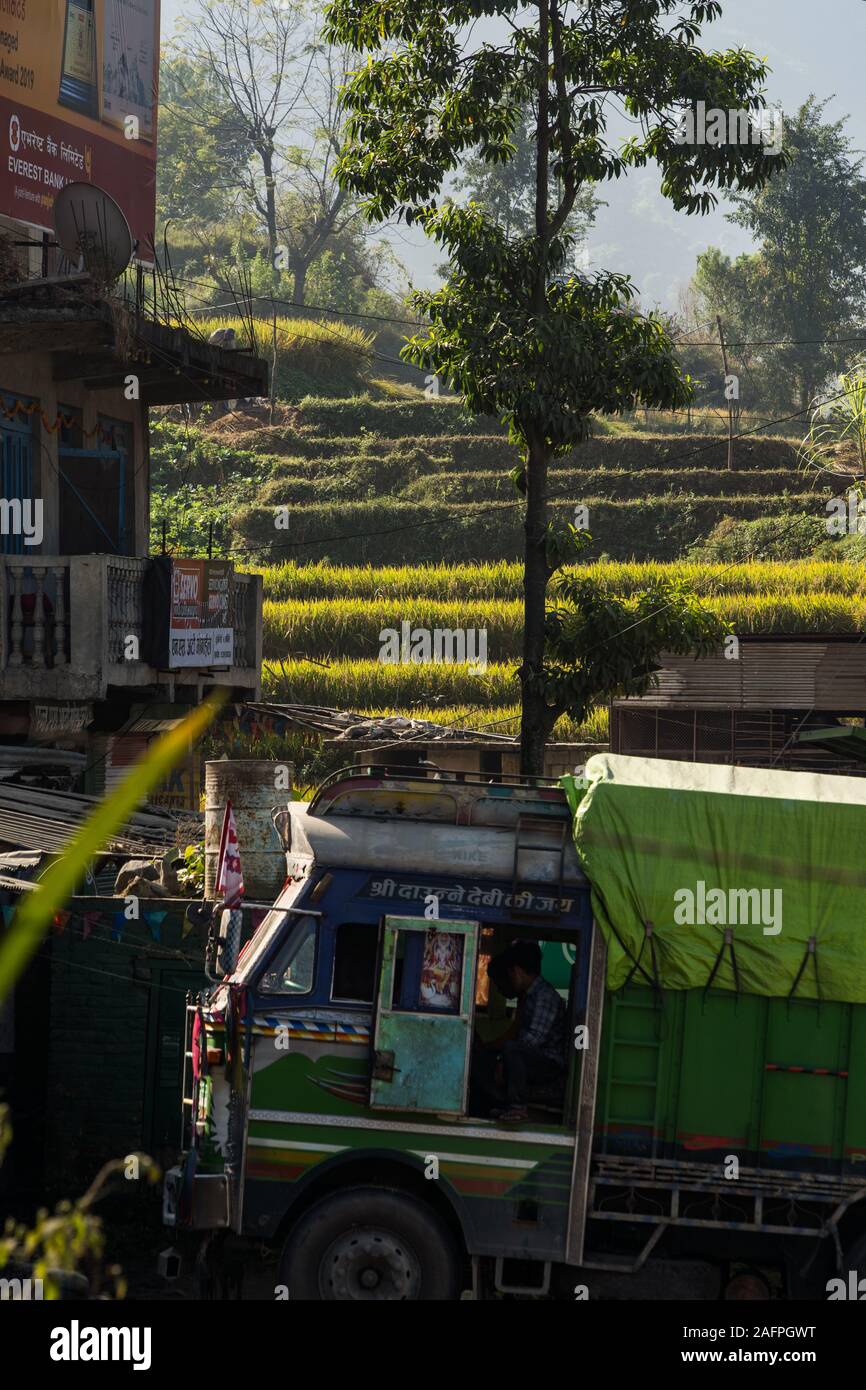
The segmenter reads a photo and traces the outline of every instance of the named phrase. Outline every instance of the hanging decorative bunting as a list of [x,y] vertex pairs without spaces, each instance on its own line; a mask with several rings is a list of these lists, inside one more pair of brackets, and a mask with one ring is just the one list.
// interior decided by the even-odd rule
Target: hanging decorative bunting
[[125,919],[124,912],[120,911],[114,913],[112,917],[111,940],[115,942],[121,941],[123,934]]
[[[58,411],[52,420],[36,401],[27,402],[17,398],[7,406],[0,407],[0,415],[7,420],[14,420],[18,415],[27,416],[39,415],[42,425],[49,433],[55,433],[62,427],[70,430],[77,422],[75,416]],[[96,438],[99,442],[115,448],[115,438],[113,430],[107,431],[98,423],[95,428],[86,429],[79,423],[79,430],[83,437],[89,439]]]
[[150,910],[144,912],[144,919],[149,928],[154,941],[160,942],[161,925],[167,915],[167,910],[157,911]]
[[238,906],[244,893],[243,873],[241,864],[238,838],[231,800],[226,803],[219,848],[216,884],[216,890],[227,908],[234,908]]
[[14,916],[17,904],[4,904],[2,907],[2,912],[4,924],[8,926],[11,922]]
[[54,914],[52,921],[52,927],[54,934],[59,935],[63,934],[72,915],[70,911],[60,910]]
[[86,940],[89,936],[99,925],[101,921],[101,913],[97,912],[88,912],[83,915],[82,922],[82,939]]

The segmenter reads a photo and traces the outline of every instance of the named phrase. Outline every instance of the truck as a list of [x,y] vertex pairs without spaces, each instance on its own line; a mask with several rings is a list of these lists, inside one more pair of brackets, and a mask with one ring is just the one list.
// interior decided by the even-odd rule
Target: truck
[[[209,946],[210,988],[188,1002],[180,1163],[165,1176],[164,1220],[210,1270],[264,1242],[279,1251],[273,1297],[316,1301],[485,1298],[826,1298],[831,1289],[857,1287],[866,1249],[866,949],[859,830],[866,824],[866,786],[859,779],[604,756],[561,782],[356,766],[328,777],[311,798],[274,813],[288,866],[285,887],[234,963],[219,971],[223,941]],[[512,1124],[478,1111],[471,1082],[475,1048],[496,1043],[515,1011],[490,963],[515,940],[538,942],[544,976],[565,1001],[568,1045],[563,1078],[531,1093],[527,1119]]]

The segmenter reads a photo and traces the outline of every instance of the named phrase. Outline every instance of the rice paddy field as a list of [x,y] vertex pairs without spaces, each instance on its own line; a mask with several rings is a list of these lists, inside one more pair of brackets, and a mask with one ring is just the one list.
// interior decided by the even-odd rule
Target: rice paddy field
[[[521,639],[521,570],[519,564],[497,563],[486,565],[353,566],[288,564],[264,567],[264,688],[266,698],[351,709],[359,712],[396,714],[504,733],[517,732],[519,689],[516,675]],[[582,567],[581,572],[624,601],[660,581],[688,583],[709,607],[731,622],[738,633],[849,632],[866,631],[866,568],[853,564],[809,560],[726,565],[600,562]],[[382,630],[399,630],[405,621],[414,629],[487,629],[487,669],[475,672],[466,664],[385,663],[379,660]],[[608,712],[597,708],[582,726],[561,719],[553,735],[560,740],[605,740]]]
[[[190,433],[171,420],[160,425],[153,453],[168,511],[168,534],[176,553],[200,554],[203,535],[247,571],[259,565],[264,587],[264,697],[379,714],[398,714],[507,733],[517,732],[522,616],[523,509],[508,475],[519,456],[495,421],[468,418],[455,398],[377,390],[371,337],[347,328],[336,344],[333,328],[281,322],[283,416],[274,425],[240,412]],[[818,559],[712,564],[687,558],[722,522],[755,521],[784,532],[791,518],[811,522],[823,539],[827,499],[845,480],[807,476],[795,436],[768,435],[759,420],[736,441],[734,469],[727,468],[727,442],[699,415],[682,420],[599,420],[593,437],[553,466],[551,511],[559,521],[571,521],[577,502],[586,507],[594,560],[579,571],[626,604],[655,583],[684,583],[739,634],[866,631],[866,566]],[[486,634],[486,665],[381,661],[384,634],[403,627]],[[597,708],[582,724],[560,719],[554,737],[566,740],[605,740],[607,711]],[[199,491],[219,497],[219,515],[202,512]],[[786,553],[808,554],[817,543],[806,537]],[[274,525],[278,512],[287,513],[288,528]],[[229,325],[215,318],[205,330]]]

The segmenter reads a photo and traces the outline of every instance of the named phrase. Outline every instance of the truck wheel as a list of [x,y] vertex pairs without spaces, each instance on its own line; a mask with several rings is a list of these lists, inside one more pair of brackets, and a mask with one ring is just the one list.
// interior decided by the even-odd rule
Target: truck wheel
[[454,1241],[446,1228],[425,1204],[404,1193],[384,1188],[358,1187],[327,1194],[299,1219],[285,1243],[280,1262],[279,1279],[291,1298],[303,1301],[404,1300],[455,1300],[459,1298],[459,1261]]

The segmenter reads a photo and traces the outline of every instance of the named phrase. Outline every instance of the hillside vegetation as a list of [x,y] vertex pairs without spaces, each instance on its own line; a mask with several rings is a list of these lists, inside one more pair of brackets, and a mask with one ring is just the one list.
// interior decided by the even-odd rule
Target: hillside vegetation
[[[165,417],[153,430],[154,539],[165,521],[169,550],[202,554],[212,529],[214,554],[229,554],[245,569],[260,567],[264,582],[265,698],[436,720],[443,723],[513,734],[519,728],[519,664],[522,634],[522,505],[510,475],[520,458],[496,422],[469,419],[456,400],[376,384],[373,361],[355,330],[346,334],[339,371],[330,343],[298,341],[295,384],[313,381],[321,363],[330,362],[337,381],[355,372],[354,387],[332,395],[333,381],[282,408],[276,425],[250,412],[184,426]],[[555,463],[551,476],[552,511],[562,522],[573,522],[577,505],[587,508],[592,544],[581,572],[624,601],[657,581],[686,582],[739,633],[866,631],[866,567],[833,559],[714,564],[698,562],[694,546],[714,534],[753,553],[809,554],[824,536],[825,504],[843,480],[826,476],[819,485],[801,470],[796,439],[755,435],[735,442],[735,470],[727,469],[727,441],[716,432],[665,434],[620,422],[599,421],[594,438]],[[488,665],[481,672],[460,664],[387,664],[380,660],[383,631],[414,628],[485,631]],[[607,736],[607,711],[599,707],[580,725],[562,718],[553,733],[559,739],[599,741]],[[789,551],[772,549],[790,529]]]
[[[377,399],[368,392],[343,398],[308,396],[288,411],[289,419],[275,427],[242,415],[201,428],[185,429],[165,421],[155,431],[154,477],[165,485],[166,511],[154,513],[178,549],[200,547],[211,523],[220,550],[240,558],[361,564],[490,562],[520,557],[523,542],[521,501],[510,475],[521,459],[495,422],[468,418],[454,398],[425,398],[417,393],[398,399]],[[839,482],[825,477],[819,487],[801,469],[793,440],[759,435],[736,441],[735,470],[727,469],[727,442],[718,435],[624,433],[601,421],[595,437],[555,463],[551,475],[551,510],[560,523],[573,522],[576,507],[585,508],[595,556],[619,560],[680,558],[724,520],[758,523],[778,515],[805,514],[820,524],[827,499]]]

